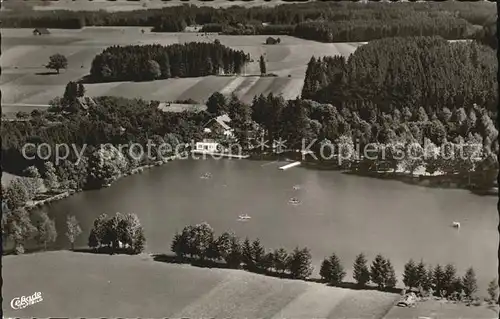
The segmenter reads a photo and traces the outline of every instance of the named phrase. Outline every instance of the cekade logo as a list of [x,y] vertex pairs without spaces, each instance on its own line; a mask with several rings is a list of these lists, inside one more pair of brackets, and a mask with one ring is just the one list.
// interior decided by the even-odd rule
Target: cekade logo
[[44,301],[42,297],[41,292],[36,292],[32,295],[30,296],[24,296],[13,298],[10,304],[12,308],[12,309],[17,310],[26,308],[26,307],[42,301]]

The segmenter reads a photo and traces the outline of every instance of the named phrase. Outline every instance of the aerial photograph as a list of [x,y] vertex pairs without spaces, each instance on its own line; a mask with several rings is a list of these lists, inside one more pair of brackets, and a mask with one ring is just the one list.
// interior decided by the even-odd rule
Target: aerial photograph
[[3,0],[1,4],[1,94],[2,318],[331,319],[499,319],[499,164],[497,3],[490,1],[438,1],[134,0]]

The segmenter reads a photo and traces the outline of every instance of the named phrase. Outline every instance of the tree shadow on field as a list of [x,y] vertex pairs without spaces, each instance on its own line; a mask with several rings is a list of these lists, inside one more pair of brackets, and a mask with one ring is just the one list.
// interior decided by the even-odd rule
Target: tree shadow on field
[[195,267],[204,268],[214,268],[229,269],[227,264],[219,261],[207,260],[201,260],[197,258],[189,257],[182,257],[182,258],[172,254],[157,254],[152,256],[154,261],[175,264],[188,264]]
[[56,75],[61,74],[56,72],[57,71],[47,71],[45,72],[38,72],[34,74],[37,75],[44,75],[42,76],[49,75]]
[[102,247],[97,249],[87,248],[78,248],[71,251],[81,253],[99,254],[116,255],[120,254],[125,255],[136,255],[130,249],[124,248],[115,248],[114,251],[111,248],[107,247]]

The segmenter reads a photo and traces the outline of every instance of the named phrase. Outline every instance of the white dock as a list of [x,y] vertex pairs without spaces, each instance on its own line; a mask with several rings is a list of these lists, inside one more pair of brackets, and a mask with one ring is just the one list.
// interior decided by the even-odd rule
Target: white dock
[[299,161],[295,162],[279,167],[280,170],[284,170],[300,165],[301,163],[302,162]]
[[198,154],[206,156],[218,157],[223,158],[228,158],[245,159],[249,157],[249,155],[243,155],[227,153],[219,153],[206,151],[198,150],[192,150],[191,152],[194,154]]

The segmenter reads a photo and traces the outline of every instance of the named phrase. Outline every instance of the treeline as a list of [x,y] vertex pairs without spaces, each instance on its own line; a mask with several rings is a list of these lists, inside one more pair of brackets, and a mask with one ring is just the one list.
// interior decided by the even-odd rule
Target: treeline
[[396,17],[384,17],[382,14],[379,19],[370,18],[368,19],[358,19],[335,21],[319,21],[299,23],[295,28],[292,34],[297,37],[324,42],[365,42],[387,37],[406,36],[430,36],[439,35],[446,39],[463,39],[469,37],[468,31],[469,23],[465,20],[452,16],[445,12],[440,15],[435,16],[431,16],[426,12],[407,12],[403,15]]
[[338,56],[332,57],[312,58],[308,64],[302,97],[325,103],[354,108],[365,108],[363,104],[375,105],[377,110],[389,112],[407,107],[411,110],[422,106],[428,114],[437,113],[446,108],[452,110],[463,107],[469,108],[475,103],[485,107],[488,111],[495,112],[498,98],[496,76],[498,65],[495,52],[490,48],[471,41],[450,43],[438,37],[416,37],[404,38],[399,37],[377,40],[360,47],[347,59]]
[[[137,143],[146,151],[148,142],[159,144],[163,141],[175,147],[181,143],[187,143],[201,138],[202,125],[209,119],[205,113],[177,113],[163,112],[157,108],[159,102],[147,102],[142,100],[111,97],[99,97],[94,99],[96,106],[77,112],[62,99],[57,99],[52,102],[51,112],[36,112],[29,121],[2,122],[1,132],[2,144],[2,169],[15,174],[23,175],[26,168],[33,165],[38,168],[42,176],[46,176],[45,162],[49,161],[54,164],[59,184],[55,189],[68,188],[77,190],[105,185],[122,174],[129,173],[139,166],[155,163],[145,153],[132,156],[128,149],[117,150],[115,146]],[[56,144],[66,144],[71,150],[66,159],[55,162]],[[172,155],[172,150],[162,150],[167,154],[149,154],[159,159]],[[35,147],[27,147],[23,156],[23,147],[28,143],[32,143]],[[100,160],[106,156],[110,157],[103,165]],[[37,148],[44,143],[48,144],[37,152]],[[100,145],[112,144],[101,148]],[[81,158],[76,155],[81,152]]]
[[[157,9],[139,10],[128,12],[108,12],[104,11],[90,12],[57,11],[1,12],[3,27],[26,27],[77,28],[87,26],[149,26],[160,32],[182,32],[186,26],[213,24],[219,25],[221,31],[210,31],[231,34],[268,34],[281,28],[262,27],[262,23],[287,26],[282,28],[280,34],[294,34],[298,36],[325,41],[366,41],[400,32],[396,35],[423,35],[430,31],[434,35],[453,38],[469,36],[468,29],[472,24],[481,25],[494,14],[495,9],[494,4],[482,2],[473,4],[454,1],[442,3],[375,3],[321,2],[287,4],[274,7],[254,7],[248,8],[237,6],[226,8],[199,7],[187,5]],[[356,28],[348,21],[356,21]],[[312,21],[317,21],[317,24],[308,24]],[[300,26],[294,31],[296,25]]]
[[92,80],[101,82],[108,81],[125,81],[129,80],[138,81],[161,79],[165,79],[173,77],[192,77],[214,75],[222,73],[227,74],[240,73],[245,63],[249,61],[250,57],[242,51],[237,51],[224,46],[218,43],[192,42],[183,44],[173,44],[168,46],[154,45],[114,46],[106,48],[103,52],[97,55],[92,62],[90,73]]
[[[328,154],[332,144],[337,152],[341,148],[349,151],[349,156],[342,155],[347,169],[361,170],[366,172],[377,171],[384,165],[396,172],[401,167],[404,172],[413,173],[422,166],[429,173],[443,172],[446,176],[462,179],[463,185],[489,188],[494,186],[498,170],[498,130],[488,110],[478,105],[451,109],[446,108],[428,113],[424,107],[395,109],[391,112],[385,112],[377,108],[375,104],[364,103],[358,109],[352,103],[343,107],[300,99],[285,101],[280,95],[256,96],[251,105],[246,105],[233,96],[228,100],[219,93],[214,93],[207,101],[207,111],[214,114],[226,113],[234,120],[232,126],[235,130],[235,136],[243,145],[248,139],[264,137],[268,141],[286,139],[286,149],[293,150],[307,148],[322,160],[334,160],[338,153]],[[398,151],[407,154],[412,151],[413,156],[397,156]],[[371,149],[368,157],[364,152],[368,144]],[[263,152],[273,152],[270,147]]]
[[[174,235],[170,249],[177,257],[177,262],[192,262],[234,269],[243,269],[253,272],[295,279],[310,279],[314,269],[311,262],[312,258],[310,250],[306,247],[302,248],[297,247],[290,252],[283,248],[273,249],[266,249],[258,238],[252,241],[248,237],[243,240],[238,237],[232,232],[224,232],[217,237],[213,229],[207,222],[187,226]],[[468,269],[463,277],[458,276],[456,269],[453,264],[448,264],[444,267],[438,264],[433,267],[425,264],[422,259],[417,265],[411,258],[404,267],[403,284],[408,290],[417,292],[420,296],[425,297],[436,295],[453,300],[473,300],[477,291],[477,284],[476,275],[472,267]],[[395,271],[390,259],[378,254],[370,264],[365,255],[362,253],[356,256],[353,265],[353,278],[357,288],[365,288],[374,286],[381,290],[387,290],[394,289],[398,283]],[[322,282],[335,286],[346,286],[345,278],[346,274],[344,266],[339,257],[334,253],[322,261],[319,272]],[[495,291],[492,298],[496,304]]]

